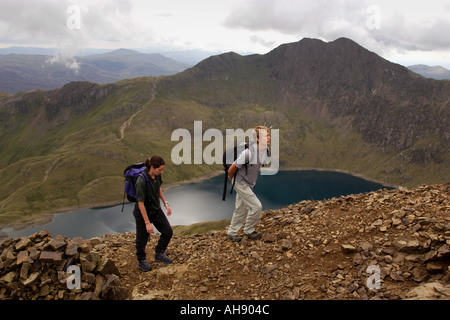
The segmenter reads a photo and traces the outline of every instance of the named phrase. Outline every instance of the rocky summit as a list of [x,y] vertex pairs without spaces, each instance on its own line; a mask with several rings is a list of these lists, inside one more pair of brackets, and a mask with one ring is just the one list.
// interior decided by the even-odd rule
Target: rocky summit
[[[34,235],[17,239],[5,239],[0,242],[0,299],[130,299],[145,300],[254,299],[263,300],[278,299],[343,300],[364,299],[450,299],[450,184],[421,186],[415,189],[400,188],[346,196],[319,201],[303,201],[281,209],[264,211],[258,229],[264,234],[261,240],[251,240],[245,237],[238,243],[226,239],[226,229],[191,235],[174,235],[166,253],[175,261],[172,265],[152,262],[158,235],[152,236],[147,247],[149,262],[154,269],[145,273],[138,269],[134,245],[135,233],[107,235],[89,240],[65,238],[58,236],[54,239],[44,230]],[[66,271],[71,265],[81,269],[79,289],[73,287],[74,275]]]

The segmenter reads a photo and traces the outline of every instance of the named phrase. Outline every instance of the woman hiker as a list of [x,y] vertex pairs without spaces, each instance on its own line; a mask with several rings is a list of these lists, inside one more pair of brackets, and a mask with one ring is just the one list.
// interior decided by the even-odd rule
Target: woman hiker
[[145,180],[141,175],[136,179],[136,186],[137,202],[133,212],[136,222],[136,252],[139,263],[139,268],[145,272],[149,271],[153,268],[147,263],[145,248],[151,234],[154,234],[153,224],[160,233],[160,237],[155,249],[155,262],[171,263],[174,261],[165,255],[165,251],[173,235],[173,230],[160,205],[160,199],[162,200],[167,210],[167,216],[171,215],[171,210],[168,203],[165,198],[161,188],[162,181],[161,176],[165,167],[165,162],[162,157],[156,155],[144,161],[147,169],[143,171],[147,176]]

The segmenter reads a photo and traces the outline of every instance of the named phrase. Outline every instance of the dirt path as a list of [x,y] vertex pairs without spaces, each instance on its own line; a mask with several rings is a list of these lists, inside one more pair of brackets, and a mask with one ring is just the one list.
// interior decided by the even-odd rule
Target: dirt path
[[156,91],[154,87],[152,85],[151,89],[152,93],[151,99],[146,103],[136,112],[120,126],[120,137],[118,140],[118,141],[122,141],[125,137],[125,132],[127,128],[131,125],[134,118],[140,113],[150,104],[153,102],[156,96]]

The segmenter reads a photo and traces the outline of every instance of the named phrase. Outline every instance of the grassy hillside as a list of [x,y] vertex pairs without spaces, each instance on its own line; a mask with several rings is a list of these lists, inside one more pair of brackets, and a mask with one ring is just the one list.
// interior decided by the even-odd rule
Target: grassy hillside
[[[171,164],[171,150],[179,141],[171,141],[171,133],[178,128],[193,130],[194,121],[202,121],[204,129],[251,128],[259,124],[265,124],[280,130],[280,167],[311,167],[347,170],[393,184],[410,186],[420,184],[424,181],[435,183],[442,181],[442,169],[436,166],[428,168],[404,164],[398,169],[398,154],[386,153],[363,141],[362,137],[348,126],[327,123],[298,111],[277,111],[270,105],[236,103],[223,109],[184,98],[172,97],[166,92],[154,95],[159,79],[143,78],[114,84],[114,89],[95,107],[82,117],[77,117],[74,108],[70,106],[56,118],[39,127],[23,126],[21,134],[6,133],[11,136],[10,147],[2,156],[3,162],[10,161],[0,172],[4,182],[0,187],[0,223],[4,225],[20,224],[34,220],[44,213],[97,205],[120,203],[123,195],[123,170],[128,164],[142,161],[150,155],[159,154],[165,158],[168,165],[163,178],[167,184],[199,177],[221,169],[221,165],[182,165],[176,166]],[[60,124],[61,119],[67,112],[69,121]],[[48,126],[45,133],[38,136],[37,131]],[[122,133],[120,129],[133,117]],[[29,147],[24,154],[20,152],[25,146]],[[210,142],[203,142],[204,148]],[[30,145],[26,142],[30,140],[34,142]],[[20,155],[22,159],[15,160]]]
[[[345,40],[332,45],[305,41],[297,44],[284,46],[265,56],[256,55],[244,57],[231,53],[209,58],[194,67],[174,76],[154,78],[139,78],[102,85],[85,82],[73,82],[53,91],[34,91],[13,95],[0,95],[0,177],[0,225],[17,225],[46,217],[46,213],[81,207],[120,203],[123,196],[123,170],[129,164],[139,162],[154,154],[160,154],[167,162],[164,178],[166,184],[193,179],[221,170],[221,165],[172,165],[170,152],[179,141],[171,141],[172,132],[181,127],[193,133],[194,121],[202,121],[203,131],[215,127],[223,132],[227,129],[247,129],[263,124],[279,130],[280,167],[284,168],[301,167],[345,170],[392,184],[413,187],[423,184],[444,183],[450,181],[448,122],[449,117],[448,98],[449,82],[420,78],[361,49]],[[331,58],[318,59],[321,54],[333,55],[333,50],[349,50],[344,66],[346,79],[341,72],[325,65]],[[354,68],[351,61],[359,61],[362,67]],[[364,76],[357,72],[368,68]],[[203,141],[203,149],[210,143]],[[305,49],[311,56],[305,56]]]

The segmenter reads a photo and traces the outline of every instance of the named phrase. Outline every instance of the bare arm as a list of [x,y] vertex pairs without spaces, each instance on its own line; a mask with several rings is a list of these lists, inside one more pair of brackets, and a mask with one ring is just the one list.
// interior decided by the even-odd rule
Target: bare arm
[[165,198],[161,188],[160,189],[159,195],[161,199],[164,203],[165,206],[167,210],[167,214],[169,217],[172,213],[170,207]]
[[138,204],[141,214],[145,222],[145,224],[147,232],[151,234],[154,233],[154,230],[152,225],[149,220],[145,207],[144,203],[143,201],[139,201]]
[[233,177],[238,169],[236,165],[233,163],[228,170],[228,177],[231,181]]

